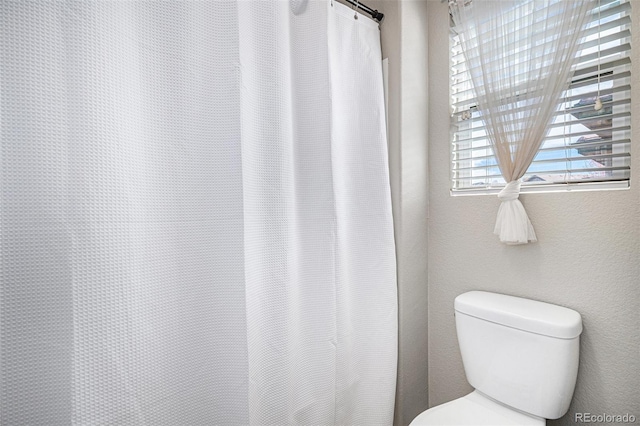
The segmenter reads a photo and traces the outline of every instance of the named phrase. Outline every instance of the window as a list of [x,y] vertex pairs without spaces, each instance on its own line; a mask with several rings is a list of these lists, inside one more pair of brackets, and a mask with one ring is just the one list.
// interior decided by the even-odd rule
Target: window
[[[537,155],[522,179],[522,192],[539,192],[559,190],[606,189],[628,188],[630,175],[631,113],[630,97],[631,85],[631,37],[630,0],[601,0],[590,16],[586,37],[580,47],[578,64],[569,88],[558,101],[558,107],[547,135]],[[451,31],[450,59],[452,127],[452,191],[453,195],[497,192],[505,185],[486,135],[484,124],[476,109],[476,102],[460,45],[456,33]],[[601,110],[594,110],[599,84],[602,106]]]

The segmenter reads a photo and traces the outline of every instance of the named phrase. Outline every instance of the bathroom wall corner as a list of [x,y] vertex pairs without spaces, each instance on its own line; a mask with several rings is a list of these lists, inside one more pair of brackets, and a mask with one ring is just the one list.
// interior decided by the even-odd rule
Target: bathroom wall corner
[[399,344],[398,373],[394,425],[399,426],[407,425],[421,412],[428,408],[427,345],[427,291],[428,189],[428,152],[427,137],[428,133],[427,18],[427,0],[368,0],[367,5],[384,13],[385,19],[381,26],[382,56],[389,59],[388,89],[389,95],[388,106],[390,181],[392,193],[398,273],[399,324]]

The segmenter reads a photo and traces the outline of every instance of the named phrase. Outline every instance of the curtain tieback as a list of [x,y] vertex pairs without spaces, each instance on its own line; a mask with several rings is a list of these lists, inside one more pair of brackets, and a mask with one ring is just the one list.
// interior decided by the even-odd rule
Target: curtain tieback
[[508,183],[500,192],[498,196],[501,202],[494,230],[494,233],[500,237],[500,241],[509,245],[520,244],[526,244],[537,240],[533,227],[523,206],[519,199],[520,190],[521,184],[520,180],[515,180]]
[[508,183],[498,194],[498,198],[502,201],[510,201],[515,200],[519,198],[521,184],[520,180],[515,180]]

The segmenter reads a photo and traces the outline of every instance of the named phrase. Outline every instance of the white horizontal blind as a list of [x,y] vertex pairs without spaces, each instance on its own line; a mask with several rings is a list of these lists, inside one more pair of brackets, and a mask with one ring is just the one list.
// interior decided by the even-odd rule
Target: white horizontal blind
[[[586,36],[579,51],[579,60],[569,88],[558,101],[558,109],[540,150],[522,180],[523,192],[568,189],[628,187],[630,174],[630,145],[631,123],[630,93],[631,87],[631,37],[630,0],[601,0],[592,12]],[[453,26],[451,33],[450,57],[452,128],[452,193],[481,193],[496,192],[505,185],[488,140],[484,123],[476,107],[477,103],[458,37]],[[598,79],[603,108],[596,111],[594,106],[598,91]]]

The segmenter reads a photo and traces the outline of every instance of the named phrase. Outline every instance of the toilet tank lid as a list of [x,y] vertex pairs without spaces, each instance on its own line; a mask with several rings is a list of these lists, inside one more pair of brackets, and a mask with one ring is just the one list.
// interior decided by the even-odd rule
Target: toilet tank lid
[[495,293],[480,291],[472,291],[459,295],[455,300],[454,307],[455,311],[485,320],[506,326],[530,332],[547,336],[566,339],[571,339],[580,335],[582,331],[582,323],[580,314],[571,309],[543,302]]

